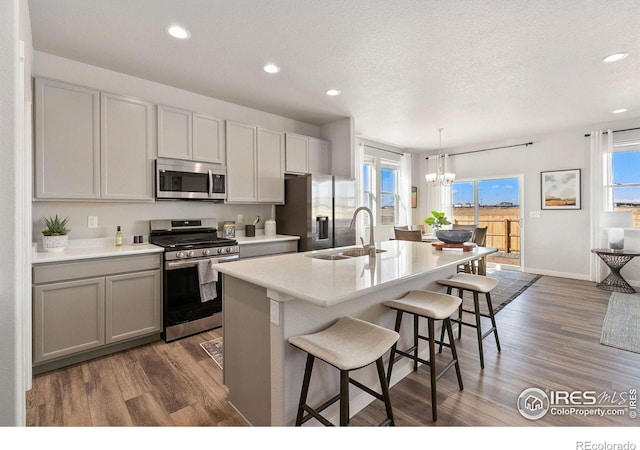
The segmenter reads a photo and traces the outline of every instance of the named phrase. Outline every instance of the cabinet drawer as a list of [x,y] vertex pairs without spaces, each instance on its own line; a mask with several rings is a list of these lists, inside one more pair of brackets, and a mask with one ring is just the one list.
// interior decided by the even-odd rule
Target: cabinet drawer
[[100,259],[48,264],[35,266],[33,269],[33,283],[37,285],[39,284],[53,282],[114,274],[157,269],[161,268],[161,255],[159,254],[133,256],[115,257]]
[[247,245],[240,245],[240,258],[244,258],[264,256],[284,253],[297,252],[298,248],[298,240],[286,240],[288,241],[277,242],[259,243]]

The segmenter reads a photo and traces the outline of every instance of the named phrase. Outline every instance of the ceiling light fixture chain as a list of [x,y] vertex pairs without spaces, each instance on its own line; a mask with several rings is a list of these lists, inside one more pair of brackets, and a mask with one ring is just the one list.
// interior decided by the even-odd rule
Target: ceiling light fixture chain
[[443,158],[441,153],[442,145],[442,134],[443,128],[438,128],[439,134],[439,148],[435,163],[436,167],[436,172],[428,173],[424,176],[428,184],[435,185],[449,186],[455,181],[455,174],[448,171],[449,154],[445,154]]

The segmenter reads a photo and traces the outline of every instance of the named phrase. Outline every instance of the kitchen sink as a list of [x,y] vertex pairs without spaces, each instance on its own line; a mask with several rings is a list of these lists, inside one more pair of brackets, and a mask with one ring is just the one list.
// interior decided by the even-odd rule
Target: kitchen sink
[[339,254],[326,254],[324,255],[307,255],[310,257],[315,259],[330,260],[337,260],[348,259],[351,257]]
[[[369,250],[361,248],[360,248],[355,249],[342,251],[338,254],[351,257],[355,257],[364,256],[369,254]],[[376,253],[381,253],[387,251],[380,249],[376,249]]]
[[[325,254],[306,255],[307,257],[315,259],[330,260],[341,260],[348,259],[352,257],[357,257],[366,256],[369,254],[368,250],[361,248],[354,248],[356,249],[344,250],[333,253]],[[386,250],[380,249],[376,249],[376,253],[386,252]]]

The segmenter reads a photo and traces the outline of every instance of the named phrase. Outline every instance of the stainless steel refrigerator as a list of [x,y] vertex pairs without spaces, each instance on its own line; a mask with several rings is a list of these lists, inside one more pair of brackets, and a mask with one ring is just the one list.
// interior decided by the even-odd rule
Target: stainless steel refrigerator
[[356,207],[356,184],[353,178],[325,175],[305,175],[285,179],[285,205],[276,205],[276,221],[277,233],[289,235],[299,236],[298,251],[306,251],[353,245],[355,244],[355,229],[350,228],[351,219]]

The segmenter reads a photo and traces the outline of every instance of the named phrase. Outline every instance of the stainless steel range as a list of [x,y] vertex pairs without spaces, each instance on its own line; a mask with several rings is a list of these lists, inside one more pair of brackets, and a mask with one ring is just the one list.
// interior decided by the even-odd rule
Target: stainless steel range
[[222,326],[222,276],[215,270],[216,264],[237,260],[239,256],[238,241],[217,237],[217,218],[207,219],[154,220],[150,220],[150,243],[164,247],[163,300],[163,320],[164,324],[162,338],[168,342],[214,328]]

